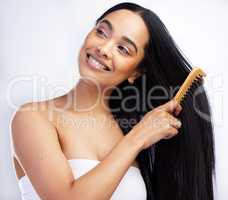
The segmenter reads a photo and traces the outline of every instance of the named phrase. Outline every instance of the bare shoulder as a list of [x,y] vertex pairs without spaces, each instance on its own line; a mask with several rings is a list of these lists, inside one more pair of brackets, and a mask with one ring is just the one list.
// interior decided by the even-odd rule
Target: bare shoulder
[[11,124],[11,128],[19,128],[23,126],[28,126],[32,124],[34,126],[39,126],[41,122],[42,123],[45,123],[45,120],[48,125],[48,110],[46,107],[44,111],[44,102],[30,102],[32,103],[27,103],[19,107],[17,111],[15,113],[12,119]]
[[[57,115],[63,111],[64,105],[63,100],[63,96],[44,101],[36,102],[32,102],[26,103],[20,106],[16,112],[12,119],[12,126],[20,124],[22,121],[33,122],[33,125],[39,125],[39,123],[43,123],[45,122],[54,125],[54,121],[56,120]],[[34,118],[36,118],[36,121],[34,121]]]
[[[11,124],[11,136],[13,144],[12,149],[13,154],[16,158],[17,153],[16,151],[19,144],[23,146],[26,142],[26,139],[28,139],[32,136],[37,137],[43,137],[47,139],[53,139],[52,137],[58,137],[58,133],[56,125],[56,122],[61,112],[58,111],[63,107],[63,103],[62,97],[58,97],[49,100],[37,102],[32,102],[26,103],[20,106],[12,117]],[[50,133],[52,136],[51,138]]]
[[[49,117],[49,113],[53,111],[50,110],[45,106],[46,102],[31,102],[21,105],[18,109],[14,115],[11,122],[11,133],[13,144],[13,150],[15,155],[15,151],[18,144],[25,144],[26,142],[26,138],[31,138],[29,137],[33,136],[38,133],[41,137],[41,132],[46,134],[48,136],[47,134],[51,132],[53,133],[51,134],[57,134],[54,124],[52,122],[51,118]],[[42,134],[43,137],[45,137],[45,134]]]
[[[24,104],[21,106],[19,108],[12,117],[11,124],[12,141],[20,141],[20,143],[24,143],[25,142],[25,138],[29,138],[31,135],[38,134],[37,136],[48,137],[50,138],[49,135],[50,134],[58,135],[57,126],[57,121],[60,115],[64,115],[65,111],[64,112],[66,101],[66,95],[62,95],[64,96],[57,97],[49,100],[37,102],[31,102]],[[22,139],[23,137],[23,141],[21,141]]]
[[[24,173],[28,176],[40,196],[46,199],[55,199],[65,193],[74,179],[72,172],[65,156],[61,148],[56,128],[53,124],[47,117],[47,111],[52,108],[45,107],[46,102],[40,102],[38,103],[26,103],[19,108],[13,117],[11,123],[11,131],[12,145],[14,153],[14,156],[18,162],[18,165],[24,169],[17,174],[22,175]],[[58,193],[55,188],[59,188]]]

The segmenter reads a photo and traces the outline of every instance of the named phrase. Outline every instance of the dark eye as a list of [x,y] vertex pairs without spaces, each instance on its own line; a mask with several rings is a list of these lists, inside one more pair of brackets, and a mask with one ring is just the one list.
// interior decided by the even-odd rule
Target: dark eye
[[106,36],[105,32],[101,29],[97,28],[96,31],[96,32],[99,36],[106,37]]
[[118,48],[121,52],[122,53],[126,55],[129,55],[129,52],[127,48],[123,46],[118,46]]

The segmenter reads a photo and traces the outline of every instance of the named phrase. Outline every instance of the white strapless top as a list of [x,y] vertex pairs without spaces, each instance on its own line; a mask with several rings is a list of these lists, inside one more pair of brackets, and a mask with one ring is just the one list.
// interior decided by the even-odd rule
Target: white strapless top
[[[133,200],[146,200],[146,187],[144,181],[138,168],[133,166],[130,166],[130,167],[123,177],[120,183],[114,192],[111,198],[111,200],[124,200],[128,199]],[[70,159],[68,161],[70,165],[75,179],[76,179],[83,175],[89,171],[97,165],[100,161],[96,160],[84,159]],[[18,181],[19,188],[21,192],[21,194],[22,200],[41,200],[40,198],[33,187],[28,177],[26,176],[22,176]]]

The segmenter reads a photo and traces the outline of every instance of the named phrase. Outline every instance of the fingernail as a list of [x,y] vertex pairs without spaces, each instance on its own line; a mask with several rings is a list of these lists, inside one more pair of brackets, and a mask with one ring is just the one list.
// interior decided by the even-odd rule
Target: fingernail
[[181,123],[182,125],[181,121],[178,121],[178,126],[181,127]]

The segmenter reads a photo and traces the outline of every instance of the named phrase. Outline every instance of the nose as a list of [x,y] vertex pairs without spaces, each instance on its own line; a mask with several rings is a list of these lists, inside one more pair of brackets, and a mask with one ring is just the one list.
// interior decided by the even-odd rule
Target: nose
[[98,55],[99,56],[106,59],[110,59],[112,56],[112,51],[111,53],[112,47],[112,43],[110,42],[106,42],[106,43],[98,45],[96,49],[96,52]]

